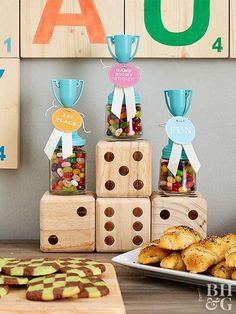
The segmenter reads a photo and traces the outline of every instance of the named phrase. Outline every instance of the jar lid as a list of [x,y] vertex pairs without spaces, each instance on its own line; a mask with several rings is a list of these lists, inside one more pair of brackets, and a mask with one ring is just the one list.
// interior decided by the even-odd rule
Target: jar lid
[[[170,157],[173,145],[173,140],[172,142],[169,138],[168,145],[163,148],[162,153],[162,158],[165,159],[169,159]],[[181,158],[180,156],[181,160],[188,160],[188,158],[184,150],[185,149],[182,149]]]
[[[72,132],[72,145],[75,146],[79,146],[81,147],[86,145],[86,140],[80,136],[79,135],[76,131],[74,132]],[[62,139],[60,139],[58,143],[58,146],[62,146]]]
[[[141,104],[141,101],[140,96],[136,91],[135,94],[135,103],[137,104]],[[113,100],[114,94],[114,92],[113,92],[109,94],[108,97],[108,104],[111,105]],[[123,104],[126,104],[126,100],[124,96],[123,100]]]

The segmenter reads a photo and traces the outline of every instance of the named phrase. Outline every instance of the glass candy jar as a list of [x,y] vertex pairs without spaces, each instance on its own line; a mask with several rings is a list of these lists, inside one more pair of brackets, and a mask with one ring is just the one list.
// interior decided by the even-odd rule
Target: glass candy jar
[[175,176],[172,173],[168,168],[169,158],[171,150],[173,143],[169,142],[169,145],[164,148],[161,161],[160,162],[159,190],[166,194],[177,195],[184,195],[189,194],[196,191],[196,174],[189,161],[184,151],[182,151],[181,158],[179,163],[177,172]]
[[106,107],[106,135],[109,139],[126,140],[131,140],[141,138],[143,134],[142,125],[142,117],[140,99],[139,95],[135,92],[136,113],[134,118],[132,120],[132,126],[127,120],[127,115],[125,99],[123,101],[120,117],[118,117],[111,112],[113,97],[114,93],[111,93],[108,98],[108,103]]
[[86,191],[86,151],[82,148],[87,142],[75,132],[73,134],[73,151],[72,155],[65,159],[63,159],[62,154],[62,145],[60,140],[50,162],[50,192],[53,194],[65,195],[72,194],[84,194]]

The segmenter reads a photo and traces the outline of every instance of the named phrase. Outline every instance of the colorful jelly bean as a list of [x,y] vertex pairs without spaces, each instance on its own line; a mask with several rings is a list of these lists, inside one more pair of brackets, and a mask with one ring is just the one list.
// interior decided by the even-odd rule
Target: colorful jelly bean
[[162,160],[161,163],[160,170],[159,189],[169,194],[173,193],[174,194],[183,194],[190,193],[196,191],[196,175],[193,169],[188,160],[185,161],[183,160],[180,161],[177,172],[175,177],[168,168],[168,160]]
[[86,152],[79,147],[74,147],[73,154],[66,159],[63,159],[62,154],[61,147],[58,147],[53,155],[50,165],[50,189],[51,193],[59,194],[63,194],[78,193],[80,194],[85,192],[86,175],[85,171],[86,167]]
[[111,112],[111,105],[107,105],[106,111],[107,117],[106,122],[107,120],[107,130],[106,132],[107,136],[112,137],[112,136],[122,138],[138,138],[142,137],[142,131],[141,110],[141,106],[138,104],[136,104],[136,112],[135,116],[132,120],[132,129],[130,126],[130,122],[127,121],[127,116],[126,105],[123,105],[121,111],[120,118],[119,118]]

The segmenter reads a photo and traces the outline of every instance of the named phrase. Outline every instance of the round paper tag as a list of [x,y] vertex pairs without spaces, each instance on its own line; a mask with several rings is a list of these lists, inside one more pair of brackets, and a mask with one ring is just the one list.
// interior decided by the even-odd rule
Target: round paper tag
[[167,123],[165,128],[168,136],[172,141],[178,144],[182,144],[182,145],[190,143],[195,137],[195,128],[192,122],[188,119],[180,116],[178,116],[171,118]]
[[76,111],[72,109],[70,109],[60,108],[53,113],[52,118],[52,122],[56,129],[57,129],[63,132],[72,132],[76,131],[81,127],[83,120],[80,114]]
[[130,64],[117,64],[110,69],[109,74],[109,78],[111,82],[115,85],[119,87],[126,88],[133,86],[139,81],[140,77],[140,73],[138,69],[134,66]]

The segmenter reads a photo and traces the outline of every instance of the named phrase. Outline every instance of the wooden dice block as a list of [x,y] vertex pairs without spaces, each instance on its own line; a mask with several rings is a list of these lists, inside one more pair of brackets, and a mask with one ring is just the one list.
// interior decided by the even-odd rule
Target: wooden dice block
[[95,197],[93,193],[89,192],[85,195],[78,195],[64,196],[52,195],[46,192],[40,202],[40,247],[43,252],[92,252],[95,248]]
[[200,233],[205,238],[207,234],[207,202],[200,193],[193,194],[189,196],[168,196],[158,193],[153,193],[152,198],[152,239],[158,239],[163,231],[169,227],[174,226],[181,225],[185,225],[191,227]]
[[96,203],[96,250],[99,252],[122,252],[134,249],[138,247],[142,244],[150,241],[151,213],[151,203],[149,198],[97,198]]
[[99,197],[149,197],[152,192],[152,149],[151,144],[147,141],[141,140],[139,141],[101,141],[97,144],[96,151],[96,192]]

